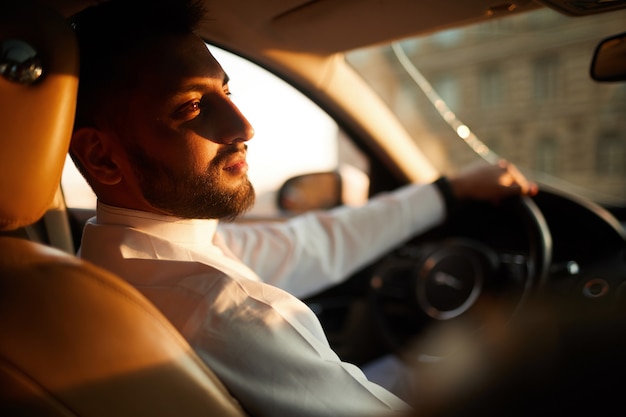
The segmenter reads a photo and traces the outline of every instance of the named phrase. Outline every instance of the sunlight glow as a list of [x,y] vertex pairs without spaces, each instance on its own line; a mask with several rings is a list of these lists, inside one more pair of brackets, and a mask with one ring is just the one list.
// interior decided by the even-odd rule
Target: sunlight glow
[[465,125],[461,125],[457,127],[456,130],[457,135],[463,139],[468,139],[471,133],[469,128]]

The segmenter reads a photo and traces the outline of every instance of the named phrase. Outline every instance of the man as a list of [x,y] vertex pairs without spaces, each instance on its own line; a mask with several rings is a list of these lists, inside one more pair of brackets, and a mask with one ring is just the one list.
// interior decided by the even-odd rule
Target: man
[[192,29],[204,13],[195,3],[154,1],[133,2],[113,0],[80,13],[73,21],[81,49],[81,75],[76,123],[71,145],[71,156],[98,196],[97,216],[85,227],[80,256],[122,276],[149,298],[171,321],[252,416],[378,416],[407,410],[406,403],[370,380],[355,366],[342,362],[332,350],[314,313],[297,298],[338,282],[405,239],[440,223],[445,215],[445,201],[464,197],[497,198],[534,192],[536,186],[527,184],[508,164],[474,170],[448,181],[443,179],[434,184],[412,185],[375,199],[363,207],[306,214],[280,224],[218,224],[218,220],[231,220],[254,204],[254,191],[247,177],[246,144],[253,136],[253,128],[229,98],[228,77]]

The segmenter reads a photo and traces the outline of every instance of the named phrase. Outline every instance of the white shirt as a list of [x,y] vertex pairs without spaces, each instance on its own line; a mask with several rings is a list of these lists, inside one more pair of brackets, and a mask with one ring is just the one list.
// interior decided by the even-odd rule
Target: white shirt
[[382,416],[387,413],[405,412],[408,406],[394,395],[368,380],[356,366],[341,361],[329,345],[319,321],[313,312],[297,298],[333,285],[403,241],[439,223],[444,217],[444,203],[434,185],[412,185],[372,199],[366,206],[355,208],[339,208],[328,212],[308,213],[285,222],[269,223],[218,224],[215,220],[182,219],[98,204],[97,216],[85,226],[80,256],[117,274],[136,287],[162,311],[250,414],[256,416]]

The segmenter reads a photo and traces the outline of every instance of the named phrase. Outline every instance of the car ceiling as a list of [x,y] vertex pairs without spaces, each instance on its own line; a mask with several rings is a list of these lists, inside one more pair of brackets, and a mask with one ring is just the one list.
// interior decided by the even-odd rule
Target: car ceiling
[[[395,39],[421,32],[426,32],[467,23],[482,19],[493,9],[493,0],[421,0],[396,0],[392,2],[380,0],[268,0],[261,1],[236,0],[227,1],[207,0],[209,16],[215,18],[202,34],[227,46],[232,42],[239,44],[251,42],[263,42],[260,46],[313,53],[328,54]],[[535,3],[527,2],[524,8],[535,7]]]
[[[539,7],[537,2],[522,0],[515,3],[496,0],[328,0],[204,0],[209,16],[199,33],[211,42],[245,53],[245,49],[254,50],[270,49],[293,50],[323,55],[387,41],[418,33],[426,33],[445,28],[463,25],[503,14],[517,13]],[[97,2],[93,0],[42,0],[66,16]]]

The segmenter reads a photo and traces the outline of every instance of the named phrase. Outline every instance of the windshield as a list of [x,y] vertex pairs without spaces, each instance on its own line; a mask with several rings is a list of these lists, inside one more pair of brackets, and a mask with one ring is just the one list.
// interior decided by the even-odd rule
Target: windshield
[[347,60],[379,93],[401,120],[420,148],[443,173],[482,157],[491,160],[500,156],[512,161],[530,177],[541,183],[570,191],[605,204],[626,206],[626,83],[596,83],[589,78],[589,68],[594,49],[601,39],[624,31],[626,11],[583,17],[567,17],[547,8],[480,24],[404,40],[396,44],[358,50],[347,54]]

